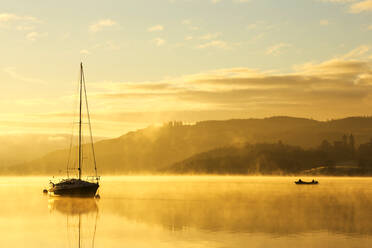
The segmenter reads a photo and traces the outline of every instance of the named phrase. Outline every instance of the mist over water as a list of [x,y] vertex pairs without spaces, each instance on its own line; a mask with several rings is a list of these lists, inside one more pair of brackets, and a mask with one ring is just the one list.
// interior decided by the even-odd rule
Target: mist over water
[[57,197],[52,198],[42,194],[42,190],[48,182],[48,178],[18,178],[4,177],[0,178],[0,194],[2,201],[0,208],[0,233],[3,247],[80,247],[116,247],[291,247],[295,246],[308,247],[369,247],[372,243],[372,178],[319,178],[320,185],[296,185],[292,182],[298,178],[281,177],[166,176],[128,176],[124,177],[104,177],[100,189],[101,200],[73,199]]

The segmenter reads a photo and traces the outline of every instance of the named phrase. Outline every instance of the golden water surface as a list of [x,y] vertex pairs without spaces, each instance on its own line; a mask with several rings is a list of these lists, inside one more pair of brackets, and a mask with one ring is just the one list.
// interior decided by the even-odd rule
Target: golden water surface
[[0,178],[0,235],[1,247],[187,247],[360,247],[372,247],[372,178],[319,178],[320,185],[294,185],[295,178],[283,177],[261,177],[145,176],[126,176],[124,177],[102,177],[100,191],[101,199],[73,199],[57,197],[52,198],[42,194],[42,190],[47,184],[48,178]]

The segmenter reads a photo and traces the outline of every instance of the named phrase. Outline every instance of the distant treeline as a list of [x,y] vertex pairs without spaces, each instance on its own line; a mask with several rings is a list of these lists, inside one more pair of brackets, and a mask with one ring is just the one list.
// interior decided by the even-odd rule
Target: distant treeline
[[273,174],[277,175],[302,174],[354,175],[368,175],[372,174],[372,141],[361,145],[355,149],[354,137],[345,135],[341,141],[337,141],[332,144],[325,139],[318,148],[305,149],[297,146],[286,145],[281,142],[275,143],[246,144],[240,147],[234,146],[220,148],[199,154],[169,167],[163,171],[174,173],[217,174]]

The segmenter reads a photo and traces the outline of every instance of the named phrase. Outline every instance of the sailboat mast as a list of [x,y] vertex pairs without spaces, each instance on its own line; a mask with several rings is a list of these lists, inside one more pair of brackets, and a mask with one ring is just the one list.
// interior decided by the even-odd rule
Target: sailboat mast
[[81,179],[81,166],[82,162],[81,145],[81,136],[82,114],[82,89],[83,71],[83,66],[81,62],[80,67],[80,88],[79,92],[80,96],[79,113],[79,130],[78,153],[79,151],[78,158],[79,156],[78,167],[79,179]]
[[79,224],[78,228],[79,228],[78,236],[79,242],[79,246],[78,247],[80,248],[81,246],[81,213],[79,213]]

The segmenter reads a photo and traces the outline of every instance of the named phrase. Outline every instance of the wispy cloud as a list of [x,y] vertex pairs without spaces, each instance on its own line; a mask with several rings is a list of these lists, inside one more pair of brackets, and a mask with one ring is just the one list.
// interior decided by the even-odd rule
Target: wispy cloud
[[257,21],[252,23],[251,23],[247,25],[247,30],[252,30],[259,29],[259,31],[267,31],[275,28],[276,26],[276,25],[268,23],[265,21]]
[[111,41],[107,41],[103,43],[99,43],[94,45],[89,49],[91,50],[102,49],[110,51],[119,50],[121,49],[119,48],[121,48],[119,44],[115,42],[110,40]]
[[292,45],[288,43],[279,43],[267,48],[266,53],[268,55],[270,55],[277,56],[281,54],[285,48],[291,47]]
[[116,50],[120,50],[120,45],[113,41],[107,41],[105,44],[105,49],[113,51]]
[[42,21],[35,17],[31,16],[26,16],[18,15],[11,13],[0,13],[0,28],[15,29],[13,30],[22,31],[28,31],[28,32],[35,29],[37,25],[41,23],[41,22]]
[[328,26],[330,24],[329,20],[325,19],[321,20],[320,19],[319,24],[322,26]]
[[361,45],[352,50],[344,55],[343,55],[339,58],[346,59],[363,59],[363,57],[365,57],[370,50],[371,52],[371,47],[367,45]]
[[225,41],[219,40],[211,40],[213,41],[209,41],[209,42],[198,45],[197,48],[201,49],[210,48],[221,48],[225,49],[230,47],[228,45]]
[[152,40],[152,41],[155,45],[159,47],[164,45],[166,42],[164,39],[160,38],[156,38]]
[[35,32],[36,31],[28,33],[26,35],[27,40],[31,41],[35,41],[41,37],[44,37],[48,35],[47,33],[43,33]]
[[216,33],[208,33],[204,35],[200,36],[200,39],[205,40],[212,40],[217,38],[222,35],[220,34],[222,33],[218,32]]
[[103,19],[96,22],[89,26],[89,30],[92,32],[98,32],[105,28],[117,25],[118,24],[114,21],[110,19]]
[[353,13],[358,13],[366,11],[372,11],[372,0],[362,0],[364,1],[353,3],[350,7],[350,11]]
[[81,51],[80,49],[80,54],[87,55],[91,54],[90,53],[88,50],[84,49],[82,49]]
[[32,78],[23,76],[16,72],[16,68],[14,67],[5,67],[4,69],[3,67],[3,71],[9,75],[12,78],[19,81],[31,83],[44,84],[46,82],[40,79]]
[[17,26],[16,29],[20,31],[29,31],[35,29],[35,27],[30,25],[19,25],[21,26]]
[[165,28],[161,25],[154,25],[156,26],[149,27],[147,30],[150,32],[163,31],[164,29]]
[[279,31],[280,29],[278,24],[271,24],[264,21],[256,21],[258,22],[250,23],[250,24],[246,26],[247,31],[251,33],[252,35],[252,39],[251,37],[250,42],[257,43],[257,41],[261,40],[265,37],[269,35],[270,36],[275,32]]
[[11,13],[0,13],[0,24],[8,23],[18,21],[24,21],[35,22],[39,22],[41,21],[37,18],[32,16],[24,16],[18,15]]
[[121,45],[115,42],[110,40],[108,41],[100,43],[97,43],[93,45],[80,50],[80,54],[85,55],[93,54],[97,51],[117,51],[121,49]]
[[363,12],[372,11],[372,0],[316,0],[318,1],[331,3],[344,4],[348,4],[349,6],[349,12],[357,14]]
[[340,3],[349,3],[357,1],[358,0],[317,0],[323,2]]
[[190,19],[185,19],[184,21],[183,19],[181,23],[184,25],[190,25],[192,23]]
[[186,26],[188,27],[188,29],[195,31],[195,30],[199,30],[200,28],[199,26],[193,25],[192,21],[190,19],[186,19],[181,22],[181,23]]
[[[232,0],[232,2],[237,3],[247,3],[251,1],[252,0]],[[222,0],[209,0],[214,4],[224,1]]]

